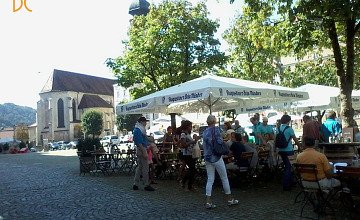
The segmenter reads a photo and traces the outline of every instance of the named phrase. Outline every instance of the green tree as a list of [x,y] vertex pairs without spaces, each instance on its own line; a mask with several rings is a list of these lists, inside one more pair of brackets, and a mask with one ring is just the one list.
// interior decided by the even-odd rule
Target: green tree
[[336,73],[335,75],[336,70],[333,59],[323,59],[321,58],[314,60],[309,60],[302,62],[296,63],[294,67],[291,66],[283,68],[280,75],[281,85],[289,87],[297,87],[309,83],[316,84],[320,84],[324,85],[338,87]]
[[286,29],[282,32],[285,46],[290,47],[297,57],[301,58],[309,54],[309,52],[320,50],[326,48],[331,48],[333,53],[336,70],[335,72],[340,90],[341,112],[344,127],[355,126],[354,115],[354,111],[352,107],[351,94],[354,87],[354,80],[356,77],[357,70],[354,63],[358,61],[355,50],[359,36],[360,22],[360,1],[336,0],[325,0],[321,1],[315,0],[245,0],[250,9],[254,13],[259,13],[264,6],[272,6],[276,9],[277,21],[283,23],[288,24]]
[[243,78],[244,79],[260,81],[270,83],[274,83],[275,77],[278,73],[278,61],[283,51],[279,31],[281,30],[281,26],[272,24],[269,19],[274,9],[273,5],[266,5],[260,9],[257,13],[253,13],[250,7],[244,7],[242,15],[235,19],[234,24],[224,33],[224,37],[230,46],[230,50],[231,54],[229,59],[232,72],[230,76]]
[[120,131],[121,130],[126,129],[128,131],[132,131],[136,122],[137,122],[138,118],[142,116],[139,114],[130,114],[128,115],[117,115],[116,120],[116,124]]
[[23,142],[27,142],[29,140],[29,136],[28,127],[24,124],[19,124],[21,125],[16,126],[15,132],[15,136],[16,140],[19,140]]
[[123,55],[115,59],[109,59],[107,64],[118,78],[120,85],[127,88],[139,83],[143,84],[143,87],[134,87],[132,94],[135,98],[193,79],[209,71],[213,72],[222,67],[226,60],[224,53],[220,52],[219,48],[220,44],[219,40],[215,39],[214,35],[219,25],[217,21],[213,21],[208,18],[209,13],[206,7],[205,3],[199,3],[194,6],[187,1],[177,0],[168,0],[163,2],[156,6],[152,5],[149,13],[145,16],[136,16],[132,19],[130,28],[128,33],[129,37],[129,41],[123,42],[125,49]]
[[99,112],[94,110],[87,110],[83,115],[81,121],[81,128],[85,135],[92,135],[93,139],[94,138],[99,135],[100,135],[103,129],[103,118],[102,113]]

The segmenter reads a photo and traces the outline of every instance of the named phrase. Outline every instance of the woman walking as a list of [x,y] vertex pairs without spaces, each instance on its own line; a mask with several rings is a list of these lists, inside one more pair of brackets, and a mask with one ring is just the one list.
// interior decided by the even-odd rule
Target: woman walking
[[217,171],[221,179],[224,191],[228,198],[228,205],[234,205],[238,204],[238,200],[237,200],[232,197],[226,169],[224,162],[221,156],[215,155],[213,152],[214,142],[222,143],[223,141],[221,137],[220,130],[218,127],[215,127],[216,121],[216,117],[210,114],[207,119],[208,128],[204,131],[203,136],[203,142],[204,156],[206,164],[207,175],[206,194],[206,203],[205,208],[209,209],[217,207],[212,203],[211,197],[212,195],[212,187],[214,182],[215,176],[215,170]]

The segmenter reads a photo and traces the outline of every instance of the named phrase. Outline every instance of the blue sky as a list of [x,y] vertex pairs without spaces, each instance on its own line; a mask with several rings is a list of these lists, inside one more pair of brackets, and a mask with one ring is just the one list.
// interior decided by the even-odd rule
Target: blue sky
[[[21,0],[2,0],[0,4],[0,25],[1,29],[0,42],[0,71],[2,78],[0,88],[0,104],[10,102],[18,105],[36,108],[36,103],[39,99],[39,93],[53,69],[58,69],[109,78],[114,77],[104,63],[107,58],[120,56],[122,52],[121,41],[128,38],[126,34],[131,16],[128,11],[131,0],[26,0],[28,8],[33,12],[28,12],[24,7],[15,13],[12,10],[14,1],[19,5]],[[229,23],[235,16],[236,12],[242,8],[239,0],[230,6],[229,0],[207,0],[207,6],[213,19],[220,19],[220,28],[217,36],[221,39],[221,33],[229,27]],[[151,3],[158,4],[160,0],[147,0]],[[199,1],[192,0],[193,4]],[[222,49],[226,49],[225,43]]]

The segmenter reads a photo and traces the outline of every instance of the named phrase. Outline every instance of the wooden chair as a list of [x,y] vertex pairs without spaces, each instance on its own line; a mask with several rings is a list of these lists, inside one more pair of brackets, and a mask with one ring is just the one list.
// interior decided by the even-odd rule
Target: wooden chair
[[262,150],[258,151],[258,158],[255,169],[253,175],[254,178],[264,180],[262,181],[266,181],[270,179],[271,174],[271,170],[269,164],[270,150]]
[[[298,203],[297,199],[303,194],[303,201],[302,199],[303,204],[301,208],[301,212],[300,216],[303,217],[303,212],[306,205],[310,202],[315,212],[317,212],[319,218],[320,214],[324,214],[327,208],[330,208],[334,214],[334,210],[330,203],[335,194],[333,189],[325,189],[321,187],[317,174],[317,168],[315,164],[306,164],[294,163],[293,165],[295,169],[295,175],[301,188],[301,192],[297,195],[295,199],[295,203]],[[312,180],[307,180],[303,179],[303,175],[310,175],[315,178]]]
[[240,179],[240,183],[241,182],[253,183],[252,182],[253,171],[251,167],[251,163],[254,153],[255,152],[242,152],[239,160],[243,162],[243,165],[239,166],[238,172],[237,174]]
[[91,156],[84,156],[82,152],[78,151],[77,153],[79,160],[80,167],[80,171],[79,175],[83,174],[84,176],[86,173],[90,173],[89,174],[95,169],[95,165],[94,158]]

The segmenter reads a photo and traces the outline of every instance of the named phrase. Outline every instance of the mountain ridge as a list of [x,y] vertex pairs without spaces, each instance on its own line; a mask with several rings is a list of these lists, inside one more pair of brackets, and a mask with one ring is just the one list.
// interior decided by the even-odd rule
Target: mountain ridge
[[5,104],[0,104],[0,128],[12,127],[15,125],[23,124],[27,125],[30,125],[36,122],[36,110],[30,107],[24,106],[20,106],[13,103],[3,103]]

